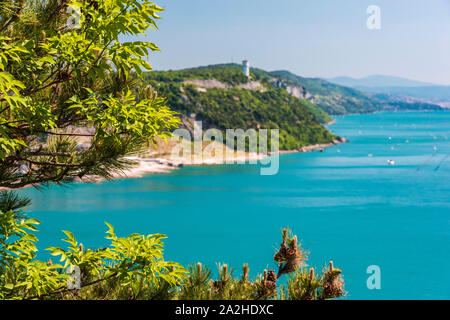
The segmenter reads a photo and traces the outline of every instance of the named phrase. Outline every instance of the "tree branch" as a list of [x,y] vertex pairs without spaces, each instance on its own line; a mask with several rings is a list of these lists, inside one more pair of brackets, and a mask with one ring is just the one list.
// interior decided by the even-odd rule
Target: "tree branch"
[[64,157],[68,157],[72,156],[72,154],[68,152],[58,152],[54,153],[48,152],[26,152],[28,153],[23,153],[24,156],[43,156],[56,157],[60,156]]
[[19,161],[25,161],[35,165],[45,166],[46,165],[50,166],[63,167],[76,168],[84,166],[81,164],[76,164],[64,163],[45,161],[35,161],[27,158],[17,157],[15,158]]
[[[70,289],[64,286],[65,287],[61,287],[55,291],[40,295],[24,298],[24,300],[42,299],[42,298],[57,294],[62,294],[73,291],[79,289]],[[116,272],[111,275],[105,278],[96,280],[82,286],[81,288],[84,288],[101,282],[115,278],[119,274]]]
[[60,133],[48,131],[44,131],[40,133],[44,133],[49,134],[51,135],[66,136],[72,136],[89,137],[93,137],[96,135],[94,134],[87,134],[69,133]]
[[15,21],[18,17],[20,13],[24,6],[24,3],[22,3],[19,8],[18,8],[14,14],[5,24],[5,25],[0,28],[0,33],[7,29],[9,25]]

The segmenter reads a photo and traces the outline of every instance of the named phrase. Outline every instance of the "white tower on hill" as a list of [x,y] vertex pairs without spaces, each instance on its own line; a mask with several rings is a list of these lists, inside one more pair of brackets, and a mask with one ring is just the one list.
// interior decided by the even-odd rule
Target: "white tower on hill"
[[250,68],[249,61],[246,59],[242,61],[242,72],[248,77],[250,77]]

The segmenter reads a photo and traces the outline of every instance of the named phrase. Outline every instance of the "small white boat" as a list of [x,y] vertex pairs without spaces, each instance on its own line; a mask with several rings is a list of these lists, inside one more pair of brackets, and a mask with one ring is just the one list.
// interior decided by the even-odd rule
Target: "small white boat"
[[391,165],[395,165],[395,161],[393,160],[387,160],[388,164]]

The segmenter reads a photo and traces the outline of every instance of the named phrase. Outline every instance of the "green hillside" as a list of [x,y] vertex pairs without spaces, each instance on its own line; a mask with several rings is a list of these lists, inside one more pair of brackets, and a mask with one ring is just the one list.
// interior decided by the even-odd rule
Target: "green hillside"
[[[186,80],[201,79],[207,80],[208,79],[216,79],[226,84],[233,85],[237,85],[246,83],[250,80],[242,73],[240,65],[234,64],[220,64],[214,65],[204,66],[179,70],[157,71],[148,72],[143,75],[146,80],[156,80],[162,82],[168,82],[179,83]],[[257,81],[263,78],[253,73],[254,79]]]
[[269,73],[273,76],[277,76],[283,78],[290,84],[304,87],[314,98],[314,103],[324,111],[329,114],[334,115],[340,115],[352,113],[364,113],[377,111],[378,101],[370,96],[370,95],[348,87],[341,86],[321,79],[311,78],[306,78],[293,74],[288,71],[276,71]]
[[[238,65],[219,65],[173,71],[159,71],[149,72],[144,75],[145,85],[150,85],[156,89],[160,95],[167,97],[169,106],[174,110],[180,113],[183,120],[195,118],[203,121],[203,128],[217,128],[223,130],[228,128],[257,129],[280,129],[280,149],[285,150],[297,149],[303,146],[320,143],[328,143],[337,138],[322,126],[309,108],[318,108],[304,99],[299,99],[289,94],[284,90],[273,87],[265,78],[253,72],[250,80],[243,75]],[[209,82],[197,84],[185,83],[194,80],[200,80],[215,81],[213,86],[208,87]],[[238,86],[254,85],[258,88],[247,89]]]
[[[247,83],[250,81],[241,71],[241,66],[237,64],[218,64],[216,65],[212,65],[186,69],[166,72],[164,71],[157,71],[149,73],[146,74],[146,78],[163,82],[182,82],[188,80],[200,79],[204,80],[211,79],[216,79],[230,86],[234,86]],[[302,101],[313,114],[318,122],[325,123],[332,121],[332,118],[324,111],[313,103],[301,99]],[[251,81],[258,81],[267,87],[274,87],[268,81],[271,77],[269,72],[259,69],[251,68],[252,77]]]
[[331,116],[319,107],[311,102],[307,100],[303,99],[303,103],[307,106],[318,122],[322,124],[326,124],[332,122],[333,118],[332,120]]

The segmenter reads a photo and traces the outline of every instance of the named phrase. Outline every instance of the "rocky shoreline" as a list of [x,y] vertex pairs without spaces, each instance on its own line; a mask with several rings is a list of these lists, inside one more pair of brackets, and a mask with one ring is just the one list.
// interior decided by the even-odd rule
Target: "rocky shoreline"
[[339,144],[348,142],[349,141],[345,138],[339,138],[341,139],[336,139],[329,143],[311,145],[302,147],[298,149],[288,150],[281,150],[280,149],[279,154],[285,154],[296,153],[307,152],[320,151],[324,151],[324,148],[330,147]]

